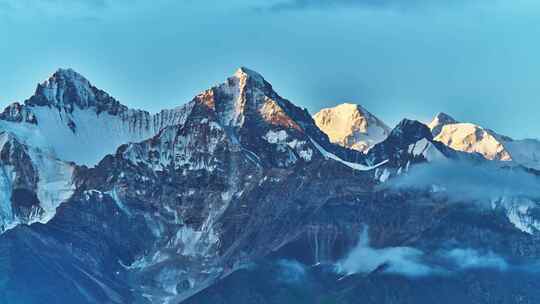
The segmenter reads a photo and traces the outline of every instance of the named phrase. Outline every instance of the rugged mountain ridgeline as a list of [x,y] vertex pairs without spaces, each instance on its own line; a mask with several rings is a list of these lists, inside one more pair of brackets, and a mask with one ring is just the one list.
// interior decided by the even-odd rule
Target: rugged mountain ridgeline
[[[154,114],[125,107],[72,70],[59,70],[22,104],[12,104],[1,114],[0,137],[2,233],[0,237],[0,303],[15,303],[273,303],[415,303],[538,303],[538,264],[538,194],[533,190],[537,177],[513,166],[495,166],[475,151],[455,151],[422,123],[405,119],[391,130],[361,107],[347,105],[351,115],[329,110],[313,119],[307,111],[280,97],[261,75],[243,67],[223,83],[205,91],[181,107]],[[436,177],[451,171],[451,181],[461,174],[447,168],[465,168],[471,172],[516,176],[526,187],[493,196],[489,194],[459,195],[459,183],[446,184]],[[336,134],[324,129],[340,127]]]

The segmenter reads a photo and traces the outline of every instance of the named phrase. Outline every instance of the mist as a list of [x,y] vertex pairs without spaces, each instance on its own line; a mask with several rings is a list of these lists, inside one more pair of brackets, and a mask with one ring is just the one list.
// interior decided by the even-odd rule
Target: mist
[[369,274],[379,270],[383,273],[393,274],[405,276],[411,278],[430,276],[453,275],[464,271],[478,269],[489,269],[497,271],[507,271],[511,266],[503,257],[491,251],[471,248],[461,248],[457,247],[449,249],[442,249],[432,253],[428,253],[416,248],[410,247],[398,247],[372,248],[369,243],[368,227],[365,227],[360,234],[359,240],[356,246],[341,260],[336,263],[335,268],[336,273],[343,275],[362,274]]
[[456,248],[449,251],[442,253],[442,256],[461,270],[488,268],[504,271],[507,270],[509,266],[505,259],[498,255],[490,251],[483,253],[477,250],[469,248],[464,249],[460,248]]
[[389,273],[399,274],[412,277],[424,276],[433,272],[429,266],[422,264],[421,259],[424,253],[417,249],[409,247],[391,247],[378,249],[370,247],[369,242],[368,228],[366,226],[361,233],[358,243],[343,260],[339,261],[336,265],[336,272],[341,274],[348,275],[360,273],[368,274],[376,270],[380,267],[385,267],[383,271]]
[[519,168],[501,168],[493,164],[473,164],[461,161],[449,161],[445,162],[437,162],[417,165],[411,168],[409,172],[389,182],[390,187],[401,189],[407,188],[423,190],[428,189],[435,194],[444,195],[451,201],[457,202],[470,201],[483,204],[488,207],[492,201],[507,197],[526,197],[536,199],[540,198],[540,180],[535,176]]

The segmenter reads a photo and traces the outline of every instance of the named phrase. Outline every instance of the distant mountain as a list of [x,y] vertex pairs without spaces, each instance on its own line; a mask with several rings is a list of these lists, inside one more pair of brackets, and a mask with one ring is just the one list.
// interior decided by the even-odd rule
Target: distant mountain
[[321,110],[313,116],[318,127],[327,134],[332,142],[351,149],[365,152],[374,145],[384,140],[390,132],[390,128],[386,124],[362,107],[356,104],[345,103],[331,108],[326,108]]
[[[448,303],[512,303],[515,298],[534,304],[540,297],[535,288],[539,272],[529,271],[540,257],[538,197],[534,191],[538,176],[518,171],[524,191],[484,199],[483,193],[470,197],[452,188],[461,182],[458,169],[481,181],[486,174],[475,172],[491,163],[478,155],[455,150],[434,139],[430,128],[417,121],[403,119],[394,129],[388,130],[383,139],[362,152],[334,144],[305,109],[280,96],[262,75],[243,67],[222,83],[204,91],[180,107],[154,114],[127,108],[71,70],[60,70],[38,88],[35,95],[22,104],[11,104],[0,117],[0,138],[0,303],[83,303],[252,303],[356,303],[368,293],[368,303],[431,303],[441,298]],[[360,108],[352,106],[355,119],[346,122],[359,122]],[[434,177],[450,173],[447,186]],[[519,170],[496,167],[504,174]],[[370,124],[375,119],[362,112]]]
[[456,150],[472,153],[478,153],[487,159],[491,160],[506,161],[511,161],[529,168],[540,170],[540,140],[533,139],[515,140],[507,136],[501,135],[493,131],[471,123],[462,123],[457,121],[447,114],[443,113],[439,113],[429,125],[435,139]]

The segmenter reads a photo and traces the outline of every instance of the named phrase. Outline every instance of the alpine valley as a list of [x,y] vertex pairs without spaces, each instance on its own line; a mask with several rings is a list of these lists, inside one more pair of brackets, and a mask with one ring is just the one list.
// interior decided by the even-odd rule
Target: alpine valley
[[314,116],[279,95],[260,74],[243,67],[221,84],[204,91],[185,104],[153,114],[143,110],[130,109],[71,69],[60,69],[36,88],[34,95],[23,102],[10,104],[0,115],[0,303],[18,304],[105,303],[301,304],[404,303],[540,303],[540,141],[533,139],[517,140],[478,125],[461,122],[441,112],[428,124],[403,118],[393,129],[360,105],[347,103],[322,110]]

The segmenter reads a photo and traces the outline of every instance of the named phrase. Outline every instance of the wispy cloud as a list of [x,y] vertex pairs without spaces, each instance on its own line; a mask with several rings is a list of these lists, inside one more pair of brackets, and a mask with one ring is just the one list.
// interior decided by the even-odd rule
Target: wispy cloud
[[370,247],[369,242],[368,228],[366,226],[361,233],[358,244],[351,250],[347,256],[336,264],[336,271],[341,274],[348,275],[359,273],[370,273],[380,268],[385,272],[414,277],[429,275],[433,272],[433,269],[427,265],[422,263],[421,259],[424,253],[417,249],[409,247],[393,247],[377,249]]
[[443,195],[452,201],[472,201],[487,204],[504,197],[524,197],[540,198],[540,179],[537,177],[518,168],[500,168],[495,165],[488,164],[480,165],[475,165],[465,162],[459,162],[453,161],[451,162],[431,163],[414,166],[408,173],[397,178],[388,184],[390,187],[403,188],[431,189],[437,194]]
[[505,259],[498,255],[490,251],[485,252],[481,252],[477,250],[469,248],[456,248],[446,252],[442,253],[443,257],[462,270],[473,269],[479,269],[483,268],[496,269],[502,271],[507,270],[508,264]]
[[430,254],[418,249],[410,247],[398,247],[372,248],[369,243],[369,238],[368,229],[366,226],[361,233],[358,244],[349,252],[345,258],[337,262],[335,268],[336,272],[343,275],[362,274],[369,274],[375,271],[386,273],[401,275],[408,277],[418,277],[438,275],[450,275],[469,270],[478,269],[490,269],[498,271],[506,271],[510,266],[504,258],[489,250],[481,250],[470,248],[460,248],[442,249]]

